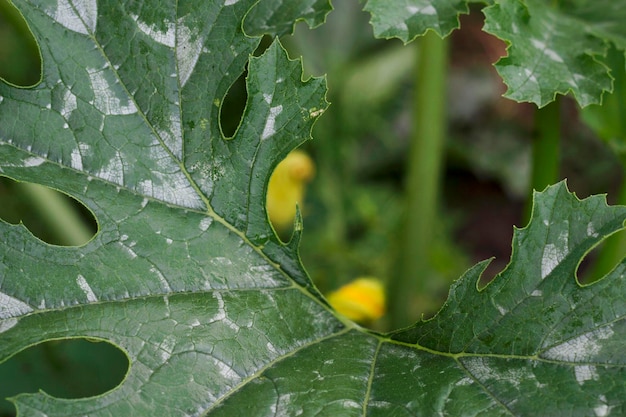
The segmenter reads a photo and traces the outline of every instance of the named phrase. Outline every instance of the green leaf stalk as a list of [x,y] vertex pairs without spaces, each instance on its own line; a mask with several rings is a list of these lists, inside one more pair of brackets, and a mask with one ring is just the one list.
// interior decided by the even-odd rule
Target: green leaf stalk
[[395,328],[404,326],[415,320],[424,309],[428,300],[418,299],[418,294],[423,294],[428,282],[429,247],[434,233],[433,226],[437,220],[437,215],[443,156],[446,131],[446,77],[448,62],[448,41],[429,31],[415,44],[419,49],[415,88],[413,128],[406,177],[406,204],[405,225],[403,233],[403,249],[401,255],[401,271],[391,283],[390,306],[391,325]]

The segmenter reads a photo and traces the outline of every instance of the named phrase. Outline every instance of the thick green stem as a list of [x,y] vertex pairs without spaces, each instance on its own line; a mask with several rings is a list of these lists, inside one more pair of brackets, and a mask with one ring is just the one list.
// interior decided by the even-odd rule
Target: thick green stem
[[425,309],[423,296],[428,282],[429,249],[434,233],[433,226],[437,220],[437,214],[446,125],[446,77],[448,61],[448,41],[429,31],[420,41],[414,44],[419,48],[417,74],[415,87],[413,129],[407,167],[406,182],[406,215],[402,238],[403,242],[400,264],[400,272],[390,283],[390,305],[391,327],[398,328],[414,322]]
[[536,135],[534,138],[532,146],[532,155],[531,178],[525,213],[526,220],[529,220],[532,207],[532,196],[533,190],[541,191],[546,187],[555,183],[559,180],[560,144],[561,131],[560,114],[561,99],[557,96],[556,100],[537,110],[535,114],[535,121]]

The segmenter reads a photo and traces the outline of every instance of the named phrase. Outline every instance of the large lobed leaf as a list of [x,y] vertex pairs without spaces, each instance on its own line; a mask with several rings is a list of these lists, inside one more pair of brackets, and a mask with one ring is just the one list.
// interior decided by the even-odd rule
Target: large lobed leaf
[[370,416],[417,415],[623,415],[624,355],[619,352],[626,338],[623,263],[599,283],[581,288],[575,281],[575,268],[583,255],[609,234],[621,228],[626,217],[626,207],[608,207],[601,196],[579,201],[560,183],[537,196],[531,225],[515,233],[512,263],[491,285],[478,292],[476,282],[486,264],[478,264],[453,286],[448,303],[435,318],[390,335],[375,335],[336,317],[315,290],[298,261],[298,234],[285,246],[273,235],[264,210],[264,196],[271,169],[287,152],[308,138],[312,123],[326,106],[322,80],[301,81],[300,64],[290,61],[276,42],[260,57],[250,59],[247,89],[249,98],[240,126],[232,139],[224,139],[219,126],[220,103],[259,42],[241,31],[272,17],[261,26],[284,30],[285,10],[293,12],[292,20],[303,13],[288,9],[248,12],[255,2],[243,0],[135,3],[55,0],[42,3],[18,2],[42,48],[43,82],[30,90],[0,84],[0,174],[19,180],[37,182],[64,191],[85,203],[97,217],[100,231],[83,247],[56,247],[37,240],[23,227],[0,223],[0,362],[42,340],[85,337],[109,341],[127,353],[131,365],[122,385],[98,397],[73,400],[53,398],[42,393],[21,395],[13,399],[21,416],[287,415]]
[[[506,56],[495,65],[508,88],[505,96],[518,101],[532,102],[541,107],[554,100],[556,94],[572,93],[581,106],[601,102],[604,91],[612,91],[612,80],[609,69],[604,61],[608,41],[623,53],[626,48],[626,2],[619,0],[546,2],[542,0],[500,0],[484,2],[490,5],[484,8],[485,20],[485,31],[509,43]],[[446,36],[459,26],[458,18],[460,13],[467,13],[470,0],[368,0],[366,10],[371,11],[375,34],[380,37],[397,37],[406,42],[432,29],[441,36]]]

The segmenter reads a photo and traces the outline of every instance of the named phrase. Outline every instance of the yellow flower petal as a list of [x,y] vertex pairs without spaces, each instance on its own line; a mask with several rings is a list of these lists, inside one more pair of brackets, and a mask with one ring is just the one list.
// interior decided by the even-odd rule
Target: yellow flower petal
[[270,220],[275,228],[280,231],[288,230],[293,224],[296,212],[296,204],[302,205],[305,192],[306,183],[311,180],[315,172],[315,166],[312,160],[305,152],[298,150],[294,150],[282,161],[276,167],[269,181],[266,204],[267,210]]
[[383,284],[377,279],[369,277],[366,277],[357,279],[328,295],[327,300],[335,310],[346,317],[354,321],[361,322],[372,321],[381,317],[385,312],[386,299]]

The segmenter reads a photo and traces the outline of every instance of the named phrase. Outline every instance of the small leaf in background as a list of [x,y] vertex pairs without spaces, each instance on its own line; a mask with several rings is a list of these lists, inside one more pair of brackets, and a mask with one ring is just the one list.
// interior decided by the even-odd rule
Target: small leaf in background
[[[612,91],[612,83],[608,68],[603,62],[608,41],[622,52],[626,49],[626,35],[623,23],[626,19],[626,8],[621,1],[605,0],[591,2],[575,1],[546,2],[541,0],[504,0],[491,3],[482,10],[485,15],[485,31],[509,43],[508,56],[497,62],[496,67],[508,88],[505,96],[519,102],[532,102],[541,107],[554,100],[556,94],[572,93],[581,106],[601,102],[603,91]],[[445,1],[441,0],[369,0],[364,8],[372,14],[371,22],[376,36],[382,38],[395,37],[407,42],[430,29],[443,37],[459,27],[459,14],[468,13],[470,1],[464,0]]]
[[372,14],[372,23],[376,37],[385,38],[395,37],[407,42],[425,33],[429,29],[434,31],[440,36],[446,36],[459,27],[459,14],[468,13],[467,1],[463,0],[395,0],[391,1],[379,0],[369,0],[364,8]]
[[[556,93],[565,94],[571,91],[578,102],[582,106],[600,102],[603,92],[612,90],[612,85],[607,66],[601,62],[601,58],[606,52],[605,38],[598,37],[595,30],[611,22],[607,20],[596,21],[581,12],[581,2],[569,2],[559,7],[548,5],[543,1],[531,0],[524,2],[517,0],[507,0],[488,7],[484,10],[486,21],[484,30],[509,43],[508,56],[497,62],[496,68],[509,88],[505,96],[518,101],[530,101],[541,107],[554,100]],[[613,9],[616,2],[603,1],[604,5],[594,4],[593,8],[609,6]],[[617,12],[622,17],[622,23],[626,17],[621,6]]]
[[362,323],[367,323],[379,319],[384,315],[386,307],[386,301],[385,290],[382,282],[376,278],[370,277],[361,277],[343,286],[329,294],[327,298],[330,304],[337,312],[354,321]]

